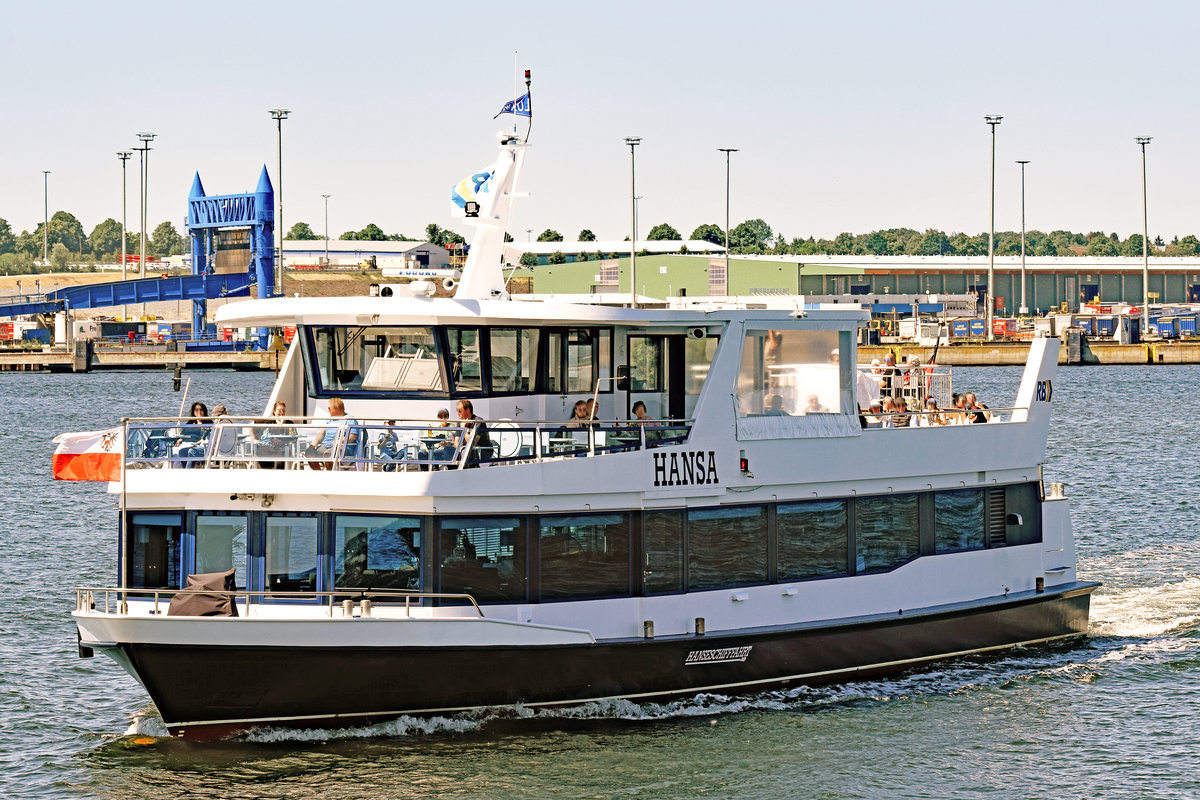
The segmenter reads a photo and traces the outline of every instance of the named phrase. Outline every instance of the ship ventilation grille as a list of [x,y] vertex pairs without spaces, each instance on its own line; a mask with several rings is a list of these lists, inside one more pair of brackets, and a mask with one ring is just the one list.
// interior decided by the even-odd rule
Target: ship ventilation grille
[[989,546],[1004,546],[1006,542],[1006,520],[1005,489],[1001,487],[987,489],[987,533]]

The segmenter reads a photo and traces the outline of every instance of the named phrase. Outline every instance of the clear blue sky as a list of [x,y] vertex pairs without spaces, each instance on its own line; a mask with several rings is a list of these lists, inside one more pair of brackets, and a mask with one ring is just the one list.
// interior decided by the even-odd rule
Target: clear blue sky
[[[50,169],[50,209],[75,212],[88,231],[104,217],[120,218],[119,150],[133,147],[138,130],[158,133],[150,159],[150,221],[182,223],[193,173],[199,171],[210,194],[249,191],[265,162],[275,177],[275,127],[266,110],[282,106],[294,112],[284,124],[284,224],[303,219],[322,232],[322,193],[329,193],[331,235],[374,222],[388,232],[419,236],[429,221],[464,230],[448,213],[450,186],[494,157],[492,114],[512,95],[513,52],[535,73],[533,145],[513,226],[516,238],[551,227],[571,238],[585,226],[604,239],[628,235],[629,153],[622,137],[637,134],[641,231],[666,220],[686,235],[701,222],[723,223],[725,169],[718,147],[733,147],[732,221],[761,217],[787,238],[902,226],[973,232],[988,230],[989,137],[985,113],[1005,116],[997,132],[997,229],[1019,228],[1019,158],[1032,160],[1027,172],[1028,228],[1138,232],[1141,228],[1141,163],[1135,135],[1154,135],[1149,151],[1150,235],[1200,233],[1199,110],[1193,96],[1200,67],[1187,38],[1200,26],[1200,4],[1185,2],[634,2],[574,3],[552,2],[81,2],[0,0],[0,54],[7,112],[0,126],[0,213],[18,233],[42,219],[42,170]],[[130,162],[130,228],[137,227],[137,154]]]

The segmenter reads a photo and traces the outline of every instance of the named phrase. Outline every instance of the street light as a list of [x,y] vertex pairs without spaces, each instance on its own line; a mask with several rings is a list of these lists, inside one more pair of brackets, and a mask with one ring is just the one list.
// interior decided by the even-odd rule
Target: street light
[[116,154],[120,160],[122,165],[122,233],[121,254],[122,276],[123,281],[127,279],[127,239],[126,222],[127,208],[126,197],[127,193],[126,176],[126,167],[127,161],[131,156],[131,151],[118,151]]
[[1028,314],[1028,308],[1026,302],[1026,249],[1025,226],[1025,165],[1031,162],[1028,160],[1019,160],[1015,162],[1021,165],[1021,298],[1019,310],[1019,314],[1024,315]]
[[44,211],[45,217],[43,230],[44,236],[43,259],[43,264],[48,264],[48,176],[51,172],[43,170],[44,180]]
[[994,305],[994,240],[995,218],[995,130],[997,125],[1001,123],[1002,115],[985,115],[985,121],[991,128],[991,175],[990,208],[989,253],[987,285],[985,292],[985,318],[986,334],[989,341],[994,339],[993,319]]
[[636,238],[637,228],[635,149],[642,141],[641,137],[629,136],[624,139],[625,143],[629,145],[631,156],[631,223],[632,227],[630,253],[631,308],[637,308],[636,271]]
[[268,111],[277,124],[278,165],[277,182],[275,189],[278,210],[276,220],[276,224],[278,231],[278,248],[275,269],[276,275],[274,296],[281,296],[283,292],[283,249],[284,235],[282,205],[283,192],[282,169],[282,121],[289,116],[290,111],[286,109],[272,109]]
[[324,202],[325,224],[325,267],[328,268],[329,264],[329,235],[328,212],[328,201],[331,195],[329,194],[323,194]]
[[729,282],[730,244],[730,154],[739,150],[734,148],[718,148],[718,151],[725,153],[727,162],[726,190],[725,241],[725,278],[727,287]]
[[[138,149],[140,153],[141,179],[141,221],[140,244],[140,277],[145,279],[147,253],[146,230],[148,222],[148,155],[150,142],[156,138],[156,134],[148,132],[142,132],[137,135],[144,145]],[[143,303],[143,315],[145,309]]]
[[1148,136],[1135,137],[1135,141],[1140,145],[1142,154],[1143,180],[1143,294],[1142,335],[1147,335],[1149,328],[1149,282],[1148,259],[1148,224],[1147,201],[1146,164],[1146,146],[1153,138]]

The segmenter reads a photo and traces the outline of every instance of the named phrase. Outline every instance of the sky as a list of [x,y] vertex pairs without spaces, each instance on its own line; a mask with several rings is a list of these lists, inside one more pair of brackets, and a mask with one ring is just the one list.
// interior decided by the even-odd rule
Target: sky
[[[293,112],[283,124],[283,220],[324,232],[323,194],[328,194],[330,236],[373,224],[416,238],[430,222],[468,232],[450,213],[449,188],[495,158],[495,132],[511,128],[511,117],[491,118],[513,94],[514,62],[534,72],[531,144],[510,231],[519,240],[551,227],[571,239],[584,227],[603,239],[624,239],[630,231],[630,153],[623,137],[642,136],[636,162],[640,233],[666,221],[686,236],[700,223],[725,224],[725,147],[733,147],[730,184],[731,221],[761,218],[787,239],[898,227],[976,233],[988,231],[992,139],[983,115],[1003,115],[995,140],[996,230],[1020,229],[1020,159],[1026,159],[1026,224],[1029,229],[1135,233],[1142,227],[1141,152],[1134,138],[1146,134],[1150,236],[1200,233],[1199,108],[1192,95],[1200,69],[1189,38],[1200,22],[1200,4],[1189,2],[757,2],[350,2],[84,2],[0,0],[0,67],[7,104],[0,127],[0,215],[17,231],[32,230],[43,217],[43,170],[49,170],[49,207],[73,212],[88,231],[104,218],[121,216],[121,166],[115,152],[134,148],[140,130],[158,134],[149,157],[149,227],[170,219],[182,233],[188,190],[197,171],[210,195],[252,191],[264,163],[277,180],[276,125],[267,110],[282,107]],[[129,228],[138,227],[138,158],[129,160]]]

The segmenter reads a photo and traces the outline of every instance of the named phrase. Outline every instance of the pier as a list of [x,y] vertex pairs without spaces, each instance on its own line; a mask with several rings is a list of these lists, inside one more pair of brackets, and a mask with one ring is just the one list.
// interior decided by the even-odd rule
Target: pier
[[75,348],[46,348],[38,350],[24,349],[0,350],[0,372],[71,372],[82,373],[94,370],[161,370],[172,369],[177,365],[190,370],[232,370],[243,371],[276,370],[282,365],[285,351],[279,350],[264,350],[209,352],[191,352],[168,350],[166,345],[133,346],[117,348],[100,348],[88,347],[86,342],[79,342]]

